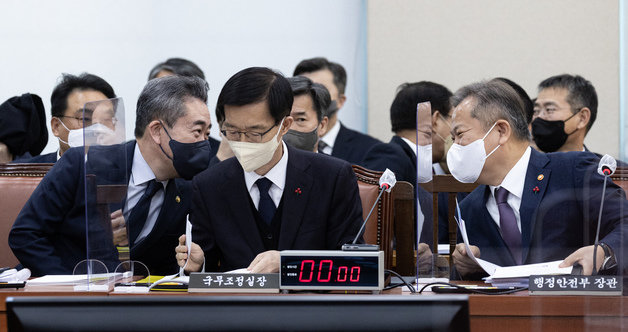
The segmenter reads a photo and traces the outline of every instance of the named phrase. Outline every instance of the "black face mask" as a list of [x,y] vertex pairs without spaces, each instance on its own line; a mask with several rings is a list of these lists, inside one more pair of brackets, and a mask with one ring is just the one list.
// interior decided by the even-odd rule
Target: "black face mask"
[[311,152],[314,151],[314,148],[318,142],[318,125],[313,131],[305,133],[290,129],[288,131],[283,137],[283,141],[290,145],[299,149]]
[[169,144],[173,155],[172,157],[168,156],[160,145],[162,152],[171,160],[176,171],[181,177],[187,180],[191,180],[195,175],[208,168],[210,160],[211,147],[208,140],[204,140],[193,143],[183,143],[172,139],[162,122],[164,130],[170,139]]
[[578,113],[576,113],[565,120],[548,121],[541,118],[536,118],[532,123],[532,132],[533,138],[538,148],[545,152],[554,152],[564,145],[569,135],[575,133],[578,129],[575,130],[571,133],[567,134],[564,129],[565,127],[565,122],[569,120]]

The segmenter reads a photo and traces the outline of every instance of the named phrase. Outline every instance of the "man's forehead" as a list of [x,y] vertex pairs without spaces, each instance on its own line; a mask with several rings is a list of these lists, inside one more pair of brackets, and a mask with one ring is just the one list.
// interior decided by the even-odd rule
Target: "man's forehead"
[[555,102],[566,101],[567,96],[568,94],[568,90],[564,88],[558,87],[548,87],[540,90],[535,103],[541,104],[547,102],[553,101]]

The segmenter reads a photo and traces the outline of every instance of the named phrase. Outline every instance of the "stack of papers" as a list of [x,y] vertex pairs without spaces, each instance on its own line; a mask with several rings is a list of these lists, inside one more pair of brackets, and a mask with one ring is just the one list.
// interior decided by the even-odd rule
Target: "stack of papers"
[[125,274],[121,273],[104,273],[102,274],[94,274],[88,275],[84,274],[80,275],[48,275],[41,277],[28,280],[26,284],[26,291],[69,291],[73,290],[78,291],[108,291],[113,287],[113,283],[123,278]]
[[529,284],[529,277],[532,275],[560,275],[571,274],[573,267],[560,268],[558,267],[562,260],[552,262],[504,267],[498,267],[495,272],[485,279],[486,282],[498,287],[527,287]]

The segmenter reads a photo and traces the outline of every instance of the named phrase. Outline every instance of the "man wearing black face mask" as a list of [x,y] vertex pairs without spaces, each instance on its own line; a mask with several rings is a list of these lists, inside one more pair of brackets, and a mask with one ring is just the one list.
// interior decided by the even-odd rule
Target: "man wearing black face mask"
[[[548,78],[539,84],[539,92],[534,104],[534,113],[531,128],[534,141],[539,149],[544,152],[589,151],[584,144],[585,136],[591,128],[597,116],[598,99],[596,91],[591,82],[578,75],[562,74]],[[617,162],[622,166],[627,165],[619,161]]]
[[309,79],[303,76],[296,76],[287,79],[291,86],[294,97],[294,101],[290,115],[293,117],[294,121],[287,133],[283,137],[283,141],[292,146],[307,151],[318,152],[318,145],[319,137],[325,134],[327,128],[328,118],[325,114],[331,103],[330,95],[326,88],[320,84],[314,83]]
[[[145,263],[152,274],[170,274],[177,271],[177,264],[171,253],[179,234],[185,231],[185,219],[190,207],[191,188],[188,182],[180,178],[189,179],[209,165],[210,149],[207,139],[210,126],[210,118],[207,106],[207,82],[198,78],[171,76],[149,81],[138,98],[135,131],[136,140],[118,145],[89,147],[86,157],[84,148],[70,148],[44,178],[19,215],[9,235],[9,244],[21,263],[36,275],[53,274],[71,274],[75,265],[86,257],[85,215],[87,211],[89,224],[103,216],[94,214],[93,202],[100,199],[83,194],[90,185],[117,184],[126,189],[120,201],[107,201],[110,211],[123,211],[110,215],[111,224],[95,235],[105,247],[103,257],[89,257],[101,259],[112,272],[119,262],[115,250],[107,250],[115,244],[123,245],[128,241],[131,259]],[[90,224],[90,245],[94,243]]]

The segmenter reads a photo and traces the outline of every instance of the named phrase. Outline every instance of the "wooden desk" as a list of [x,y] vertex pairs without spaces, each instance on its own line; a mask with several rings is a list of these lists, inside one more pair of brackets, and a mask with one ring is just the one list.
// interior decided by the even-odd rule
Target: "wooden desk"
[[[507,295],[469,295],[470,325],[472,331],[538,331],[542,330],[553,331],[616,331],[628,329],[628,297],[578,296],[529,296],[526,290],[518,293]],[[0,331],[6,331],[7,327],[6,316],[6,297],[13,296],[106,296],[112,295],[119,296],[135,295],[133,294],[91,293],[81,292],[74,293],[54,292],[36,292],[20,290],[0,290]],[[145,296],[172,294],[192,296],[199,295],[206,296],[211,294],[203,293],[192,294],[159,292],[150,294]],[[388,294],[402,294],[399,288],[376,296],[384,296]],[[422,296],[409,294],[407,296]]]

